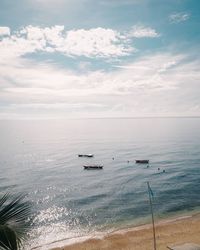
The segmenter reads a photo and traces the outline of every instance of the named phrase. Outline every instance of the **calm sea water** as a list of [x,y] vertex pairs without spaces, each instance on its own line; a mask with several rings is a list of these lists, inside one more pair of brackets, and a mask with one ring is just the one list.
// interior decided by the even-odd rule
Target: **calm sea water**
[[[57,240],[71,239],[75,237],[91,235],[95,233],[150,221],[149,212],[147,186],[146,182],[149,181],[154,193],[154,208],[157,218],[172,215],[173,213],[198,210],[200,205],[200,118],[166,118],[148,119],[97,119],[50,121],[0,121],[0,193],[2,194],[8,191],[12,193],[24,192],[28,194],[27,199],[31,201],[33,205],[32,212],[33,216],[32,229],[30,233],[30,240],[27,249],[41,245],[47,244]],[[103,164],[105,169],[98,171],[84,171],[82,165],[87,164]],[[91,153],[95,155],[94,159],[77,158],[78,153]],[[135,164],[135,159],[150,159],[150,166]]]

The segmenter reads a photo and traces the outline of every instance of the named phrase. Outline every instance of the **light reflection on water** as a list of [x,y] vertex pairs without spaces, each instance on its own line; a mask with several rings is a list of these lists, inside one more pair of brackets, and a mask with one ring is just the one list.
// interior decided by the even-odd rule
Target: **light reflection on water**
[[[48,250],[48,248],[47,244],[58,241],[62,240],[69,239],[80,236],[82,235],[84,231],[86,235],[86,230],[79,230],[79,224],[78,220],[75,219],[73,222],[69,223],[69,221],[65,221],[65,217],[69,216],[70,211],[68,211],[63,207],[57,207],[53,205],[52,207],[45,210],[40,211],[33,219],[32,223],[34,228],[30,231],[29,236],[30,234],[30,239],[28,243],[27,248],[42,246],[43,250],[46,246]],[[41,225],[38,227],[34,227],[34,225]]]

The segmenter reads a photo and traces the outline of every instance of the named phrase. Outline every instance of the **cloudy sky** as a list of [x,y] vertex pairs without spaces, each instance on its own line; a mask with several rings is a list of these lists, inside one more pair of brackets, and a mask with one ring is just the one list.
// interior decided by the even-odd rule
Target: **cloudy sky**
[[200,116],[200,108],[200,0],[51,0],[1,0],[0,5],[0,119],[46,118],[111,117],[178,116]]

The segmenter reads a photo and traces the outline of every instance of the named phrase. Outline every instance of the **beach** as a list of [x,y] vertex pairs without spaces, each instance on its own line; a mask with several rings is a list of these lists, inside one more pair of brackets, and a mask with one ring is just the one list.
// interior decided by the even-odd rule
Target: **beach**
[[[153,249],[153,243],[152,224],[143,225],[136,227],[131,228],[117,231],[110,233],[105,236],[101,238],[92,238],[87,240],[83,242],[78,242],[71,245],[55,248],[52,249],[55,250],[98,250],[102,249],[107,250],[148,250]],[[192,215],[179,217],[174,219],[162,220],[156,223],[156,238],[157,248],[160,250],[166,250],[168,245],[169,246],[182,244],[190,242],[193,243],[200,244],[200,213]]]

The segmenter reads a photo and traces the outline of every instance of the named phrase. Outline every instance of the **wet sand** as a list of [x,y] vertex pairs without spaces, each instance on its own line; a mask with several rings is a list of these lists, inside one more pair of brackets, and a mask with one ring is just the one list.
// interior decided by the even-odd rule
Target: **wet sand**
[[[93,238],[88,240],[59,248],[52,248],[55,250],[102,250],[100,249],[107,250],[153,250],[153,242],[152,225],[144,225],[137,227],[116,231],[108,234],[102,238]],[[193,243],[200,244],[200,213],[194,215],[185,217],[180,217],[175,219],[167,220],[163,220],[157,223],[156,224],[156,233],[157,249],[162,250],[166,250],[168,246],[181,244],[189,242]]]

